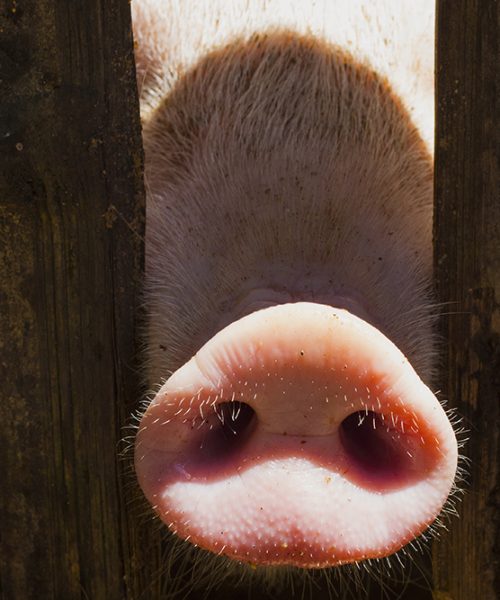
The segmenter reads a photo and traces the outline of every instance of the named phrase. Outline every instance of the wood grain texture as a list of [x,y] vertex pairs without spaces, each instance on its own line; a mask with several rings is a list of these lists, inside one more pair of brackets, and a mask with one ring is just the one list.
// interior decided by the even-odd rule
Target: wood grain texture
[[14,0],[3,2],[0,16],[2,80],[1,84],[0,267],[2,282],[0,321],[0,380],[2,384],[0,454],[0,597],[8,599],[53,598],[133,598],[154,596],[159,545],[148,525],[139,527],[131,515],[124,463],[117,456],[126,417],[134,407],[139,394],[136,335],[143,256],[143,221],[142,156],[128,0]]
[[439,0],[437,27],[437,126],[436,151],[435,257],[436,283],[440,302],[455,302],[449,310],[457,312],[443,318],[441,331],[445,342],[445,356],[441,381],[444,398],[463,415],[465,428],[469,430],[465,454],[470,460],[465,497],[459,508],[461,518],[450,523],[450,531],[434,549],[435,599],[440,600],[492,600],[500,594],[500,254],[499,122],[498,85],[500,76],[499,33],[500,8],[497,0]]

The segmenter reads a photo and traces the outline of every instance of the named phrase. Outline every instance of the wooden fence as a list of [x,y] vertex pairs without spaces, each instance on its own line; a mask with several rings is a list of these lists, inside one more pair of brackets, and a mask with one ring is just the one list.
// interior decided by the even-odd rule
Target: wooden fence
[[470,462],[466,496],[459,509],[461,518],[450,523],[451,532],[434,547],[435,600],[491,599],[500,597],[500,253],[500,206],[499,165],[500,151],[499,93],[500,63],[499,43],[500,5],[496,0],[442,0],[437,3],[437,65],[436,75],[437,109],[435,192],[435,275],[439,301],[455,303],[449,306],[450,315],[443,318],[441,332],[446,343],[441,380],[443,395],[462,417],[470,439],[464,451]]

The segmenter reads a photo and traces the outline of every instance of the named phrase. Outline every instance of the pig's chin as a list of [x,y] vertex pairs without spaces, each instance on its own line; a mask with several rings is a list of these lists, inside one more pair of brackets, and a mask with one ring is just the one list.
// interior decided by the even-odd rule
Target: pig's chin
[[320,304],[299,302],[261,309],[230,324],[211,339],[163,385],[142,418],[136,442],[135,461],[140,486],[160,517],[177,535],[215,553],[254,564],[285,564],[303,567],[324,567],[392,554],[422,532],[438,515],[452,487],[457,463],[457,446],[454,433],[442,407],[402,354],[380,331],[347,311]]

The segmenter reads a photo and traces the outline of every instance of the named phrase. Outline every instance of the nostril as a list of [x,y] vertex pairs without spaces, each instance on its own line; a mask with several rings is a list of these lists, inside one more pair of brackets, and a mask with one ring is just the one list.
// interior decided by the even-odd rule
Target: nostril
[[233,443],[238,443],[246,433],[248,433],[251,425],[255,417],[255,411],[246,403],[238,401],[233,401],[229,402],[225,402],[215,405],[214,411],[220,423],[219,432],[223,435],[225,439],[232,440]]
[[414,433],[410,427],[406,427],[403,421],[395,420],[393,416],[371,411],[359,411],[350,415],[342,421],[339,432],[341,442],[348,459],[349,467],[361,484],[368,487],[373,486],[380,490],[401,487],[408,485],[420,478],[428,465],[428,457],[424,449],[424,441],[421,435]]
[[200,429],[201,438],[198,455],[201,462],[216,466],[233,459],[245,444],[254,429],[257,421],[255,411],[248,404],[238,401],[230,401],[213,405],[213,412],[205,416],[204,420]]

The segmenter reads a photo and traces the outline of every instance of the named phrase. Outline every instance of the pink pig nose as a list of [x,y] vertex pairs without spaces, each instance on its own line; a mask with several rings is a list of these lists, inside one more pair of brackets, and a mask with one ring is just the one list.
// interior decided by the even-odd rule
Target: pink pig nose
[[457,445],[454,432],[439,402],[400,352],[379,330],[344,310],[301,301],[260,310],[238,320],[217,334],[164,384],[144,414],[136,440],[135,463],[140,486],[162,520],[177,534],[211,551],[254,564],[286,564],[304,567],[322,567],[389,555],[419,535],[437,517],[452,487],[457,464]]

